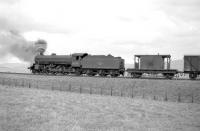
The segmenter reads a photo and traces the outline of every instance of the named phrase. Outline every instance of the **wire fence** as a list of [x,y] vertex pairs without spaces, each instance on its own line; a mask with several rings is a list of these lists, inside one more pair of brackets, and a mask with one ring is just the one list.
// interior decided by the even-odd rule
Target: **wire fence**
[[198,93],[195,94],[195,92],[185,93],[184,90],[180,89],[176,90],[177,91],[163,90],[158,92],[157,90],[153,90],[146,88],[138,88],[135,82],[130,87],[122,88],[124,87],[119,88],[115,88],[114,84],[108,87],[108,85],[106,88],[102,86],[94,86],[92,85],[88,86],[84,86],[81,84],[77,85],[70,83],[63,82],[45,81],[39,81],[23,79],[16,79],[0,78],[0,84],[7,87],[12,87],[29,88],[44,89],[53,90],[51,91],[57,90],[61,91],[74,92],[82,94],[82,93],[87,94],[94,94],[103,95],[116,96],[123,97],[138,98],[155,100],[164,101],[180,102],[189,103],[200,103],[200,94]]

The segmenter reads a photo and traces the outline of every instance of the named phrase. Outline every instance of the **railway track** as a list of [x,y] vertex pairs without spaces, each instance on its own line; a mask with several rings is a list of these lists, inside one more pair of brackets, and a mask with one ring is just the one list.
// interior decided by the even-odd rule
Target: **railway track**
[[[187,80],[192,81],[188,78],[186,78],[176,77],[172,79],[167,79],[163,77],[150,77],[146,76],[141,78],[133,78],[128,76],[122,77],[114,77],[104,76],[106,77],[98,76],[90,76],[82,75],[78,76],[71,74],[73,75],[65,75],[59,74],[55,75],[49,74],[48,75],[44,74],[38,74],[24,73],[8,72],[0,72],[0,74],[8,74],[19,75],[23,75],[38,76],[55,76],[53,77],[57,76],[61,76],[65,77],[63,76],[72,77],[86,77],[101,78],[106,78],[113,79],[113,78],[117,79],[115,78],[120,79],[142,79],[157,80]],[[195,81],[200,81],[200,79],[196,79]]]

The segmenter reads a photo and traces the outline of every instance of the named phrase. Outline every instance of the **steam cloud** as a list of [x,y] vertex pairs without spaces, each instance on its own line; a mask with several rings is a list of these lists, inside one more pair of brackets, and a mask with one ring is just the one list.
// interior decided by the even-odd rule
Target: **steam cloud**
[[6,57],[7,55],[11,55],[10,54],[15,56],[21,60],[28,62],[33,62],[34,58],[37,54],[43,54],[45,51],[47,47],[47,42],[44,40],[42,40],[40,39],[34,42],[32,41],[28,41],[21,35],[16,31],[0,31],[0,58]]

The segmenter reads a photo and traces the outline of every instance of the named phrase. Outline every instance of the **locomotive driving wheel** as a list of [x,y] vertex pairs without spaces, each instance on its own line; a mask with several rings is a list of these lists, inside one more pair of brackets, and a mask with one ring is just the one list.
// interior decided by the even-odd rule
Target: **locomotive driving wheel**
[[32,72],[34,75],[36,72],[36,70],[33,69]]
[[104,70],[99,70],[99,73],[98,71],[99,76],[103,77],[107,76],[106,75]]
[[76,68],[75,71],[75,75],[80,76],[82,74],[80,68]]

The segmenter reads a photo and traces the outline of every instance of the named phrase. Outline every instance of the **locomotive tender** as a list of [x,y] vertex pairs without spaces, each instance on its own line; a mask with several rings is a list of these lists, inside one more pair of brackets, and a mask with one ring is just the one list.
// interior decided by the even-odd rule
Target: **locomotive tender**
[[114,76],[116,77],[120,75],[124,75],[125,69],[124,65],[124,61],[125,60],[120,57],[115,57],[111,55],[106,56],[104,55],[90,55],[86,53],[75,53],[71,55],[58,55],[54,54],[50,55],[44,55],[40,54],[35,57],[35,62],[29,69],[33,72],[31,73],[48,74],[55,74],[59,73],[66,74],[74,74],[78,75],[85,74],[89,76],[93,76],[99,74],[97,75],[104,76],[109,75]]

